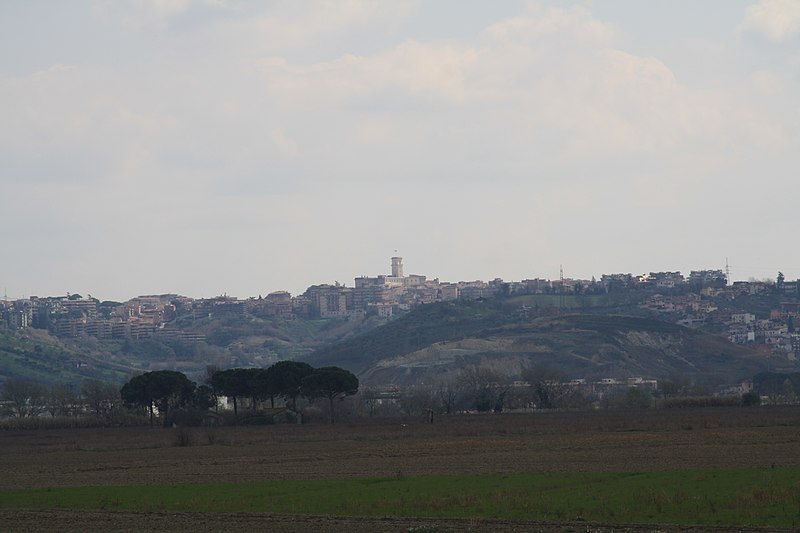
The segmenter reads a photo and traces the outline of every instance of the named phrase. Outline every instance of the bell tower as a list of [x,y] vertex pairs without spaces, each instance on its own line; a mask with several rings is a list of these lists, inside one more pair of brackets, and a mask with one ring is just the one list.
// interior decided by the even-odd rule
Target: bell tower
[[395,256],[391,258],[391,273],[392,277],[397,277],[402,278],[403,274],[402,257]]

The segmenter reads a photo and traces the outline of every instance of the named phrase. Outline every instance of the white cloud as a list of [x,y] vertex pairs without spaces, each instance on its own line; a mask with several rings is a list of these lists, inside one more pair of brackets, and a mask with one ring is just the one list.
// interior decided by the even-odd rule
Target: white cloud
[[[603,159],[686,149],[739,146],[746,152],[749,146],[775,146],[781,144],[781,131],[733,95],[694,90],[680,83],[667,65],[655,57],[642,57],[606,46],[606,40],[576,42],[556,58],[530,50],[544,45],[521,47],[511,39],[466,43],[433,43],[410,40],[371,56],[345,55],[331,61],[302,65],[274,58],[253,62],[276,102],[319,112],[341,110],[356,111],[357,117],[344,115],[344,126],[357,121],[356,136],[363,137],[365,124],[381,124],[380,133],[371,142],[384,138],[396,146],[407,145],[450,126],[423,118],[412,126],[403,126],[408,116],[424,117],[435,103],[437,115],[451,107],[470,118],[471,129],[451,132],[455,139],[475,135],[484,139],[488,147],[517,146],[521,150],[526,142],[535,149],[539,137],[550,132],[566,140],[537,163],[556,166],[594,158]],[[566,14],[567,23],[579,19],[580,23],[568,27],[594,27],[586,12],[579,9],[577,17],[569,11],[555,10],[559,16]],[[382,118],[368,116],[373,105],[383,107]],[[450,145],[438,143],[443,149],[441,157],[453,156]]]
[[530,41],[543,38],[576,39],[584,42],[607,43],[615,37],[616,33],[612,26],[593,17],[590,11],[580,5],[565,9],[556,7],[544,8],[533,6],[526,14],[508,19],[491,25],[487,28],[486,33],[496,39],[506,41]]
[[479,59],[481,51],[471,47],[448,45],[433,45],[420,43],[416,41],[408,41],[399,45],[389,52],[369,59],[363,63],[363,71],[359,73],[360,82],[372,81],[371,85],[374,90],[389,86],[403,88],[413,95],[430,96],[439,96],[450,101],[457,102],[466,100],[469,82],[467,78]]
[[189,0],[101,0],[96,2],[95,13],[103,19],[112,20],[131,30],[138,31],[153,29],[161,30],[167,26],[170,19],[187,11],[193,3]]
[[770,40],[776,42],[783,42],[796,38],[800,33],[800,3],[796,0],[761,0],[758,4],[747,7],[745,19],[740,27],[740,31],[753,32],[760,34]]
[[250,62],[248,68],[253,68],[262,73],[269,91],[287,102],[294,102],[298,105],[338,105],[379,96],[382,91],[399,91],[414,98],[433,99],[442,104],[463,102],[471,97],[470,92],[475,89],[467,78],[473,73],[482,51],[472,47],[452,44],[429,44],[411,40],[399,44],[387,51],[370,56],[358,56],[347,54],[333,60],[309,65],[292,64],[282,59],[272,58]]
[[60,74],[72,71],[77,69],[78,67],[74,65],[57,64],[42,70],[36,72],[31,76],[35,78],[46,79],[51,78]]
[[405,21],[415,11],[420,0],[412,0],[397,2],[375,2],[363,0],[314,0],[301,2],[281,2],[269,3],[260,9],[244,16],[233,17],[220,21],[207,30],[209,38],[219,42],[234,43],[249,56],[260,55],[282,51],[312,48],[315,44],[345,41],[353,38],[353,33],[390,33]]
[[154,12],[163,17],[169,17],[184,11],[190,6],[190,0],[133,0],[134,5],[142,9],[146,9]]
[[271,138],[281,153],[285,154],[287,156],[294,157],[298,155],[299,151],[297,144],[289,138],[286,135],[282,130],[273,130],[271,134]]

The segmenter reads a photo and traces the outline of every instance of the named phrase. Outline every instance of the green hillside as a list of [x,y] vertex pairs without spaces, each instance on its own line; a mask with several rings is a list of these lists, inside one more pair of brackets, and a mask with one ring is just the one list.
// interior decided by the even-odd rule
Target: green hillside
[[559,369],[572,378],[600,379],[606,377],[635,377],[663,378],[679,375],[710,381],[732,382],[766,369],[766,360],[752,349],[730,343],[726,338],[646,317],[599,314],[571,314],[529,319],[500,306],[474,302],[470,304],[445,304],[423,307],[399,319],[342,343],[322,349],[311,356],[312,365],[334,364],[348,367],[359,373],[365,383],[414,383],[442,378],[469,366],[488,366],[500,375],[517,376],[526,368],[541,366]]
[[308,360],[316,366],[335,365],[344,367],[356,372],[363,372],[372,366],[380,359],[409,353],[438,342],[468,337],[488,328],[508,323],[514,315],[503,309],[498,300],[484,301],[472,301],[457,303],[444,302],[421,306],[395,320],[340,343],[321,348],[309,356]]
[[86,345],[49,336],[46,331],[30,328],[22,332],[0,332],[0,380],[16,378],[48,384],[60,382],[78,385],[87,379],[97,379],[117,384],[122,382],[136,369],[125,361],[118,361],[99,350],[96,342]]
[[557,368],[573,378],[593,378],[637,376],[659,378],[682,375],[729,382],[767,369],[763,358],[749,348],[731,344],[725,338],[643,316],[631,295],[588,296],[526,295],[477,301],[444,302],[420,306],[389,322],[376,316],[328,319],[236,317],[194,319],[191,314],[180,316],[167,327],[204,336],[202,342],[160,341],[155,338],[140,340],[100,340],[90,337],[67,339],[52,337],[42,330],[0,331],[0,381],[11,376],[45,383],[62,382],[78,385],[89,377],[118,384],[137,372],[168,369],[182,371],[195,381],[203,378],[208,364],[222,367],[249,366],[264,367],[283,359],[304,360],[315,366],[338,365],[359,374],[365,383],[410,383],[454,373],[467,366],[483,365],[509,377],[535,365]]
[[53,336],[44,330],[29,328],[22,330],[0,330],[0,382],[12,377],[48,384],[60,382],[79,387],[88,377],[116,384],[124,382],[136,373],[157,370],[176,370],[186,373],[193,380],[203,379],[208,365],[223,367],[266,367],[279,360],[292,359],[303,360],[316,348],[344,340],[385,322],[376,317],[343,319],[315,319],[303,318],[289,319],[249,317],[205,318],[195,320],[189,316],[180,318],[168,327],[204,336],[206,341],[197,342],[160,340],[156,338],[115,340],[100,340],[93,337],[62,338]]
[[628,376],[667,377],[671,375],[692,375],[707,378],[717,377],[731,381],[752,375],[766,366],[763,357],[751,349],[730,343],[726,338],[651,318],[614,315],[568,315],[539,319],[528,323],[512,325],[483,332],[482,338],[510,341],[512,352],[526,354],[537,364],[546,364],[559,368],[577,377],[599,378],[608,376],[623,377]]

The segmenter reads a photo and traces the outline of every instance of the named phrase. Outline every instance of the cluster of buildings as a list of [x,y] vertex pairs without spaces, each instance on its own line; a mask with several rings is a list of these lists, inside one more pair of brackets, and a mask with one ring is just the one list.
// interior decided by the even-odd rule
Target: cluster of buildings
[[[680,325],[723,333],[727,335],[730,341],[737,344],[759,346],[777,356],[782,356],[792,361],[800,357],[800,331],[795,330],[795,325],[800,323],[800,295],[798,281],[777,283],[763,282],[736,282],[731,285],[706,287],[697,292],[679,293],[659,293],[649,296],[639,307],[670,316]],[[767,301],[770,309],[759,316],[746,301],[758,300]]]
[[428,280],[426,276],[414,274],[404,275],[402,257],[391,257],[391,275],[363,276],[355,278],[353,287],[347,287],[339,284],[329,285],[312,285],[300,298],[308,301],[309,308],[313,314],[322,317],[339,317],[373,313],[379,316],[388,317],[407,311],[417,305],[450,300],[487,298],[502,293],[504,282],[499,279],[488,282],[479,281],[451,283],[438,281],[439,279]]
[[423,275],[404,275],[402,257],[392,257],[390,275],[356,277],[353,288],[338,283],[312,285],[302,295],[293,296],[287,291],[272,292],[265,296],[253,297],[244,300],[225,295],[206,299],[194,299],[175,294],[140,296],[124,303],[102,302],[90,296],[70,295],[55,297],[32,297],[20,300],[0,300],[0,317],[7,328],[22,329],[33,327],[48,329],[57,335],[68,337],[90,336],[102,339],[138,339],[155,337],[164,340],[199,341],[203,336],[169,327],[176,315],[191,313],[193,319],[254,316],[261,317],[315,317],[326,318],[374,315],[389,317],[409,310],[416,305],[450,300],[488,298],[508,289],[503,280],[449,283],[428,279]]
[[28,327],[47,329],[59,336],[66,337],[90,336],[102,339],[136,339],[158,337],[168,340],[185,340],[192,341],[203,340],[201,336],[165,327],[177,316],[177,306],[191,305],[192,299],[175,294],[144,296],[139,296],[124,303],[102,302],[95,298],[69,294],[62,297],[32,297],[24,300],[0,301],[0,311],[7,327],[14,329],[24,329]]
[[[326,318],[374,315],[388,317],[405,312],[418,305],[451,300],[476,300],[500,295],[537,294],[574,295],[642,291],[642,308],[668,317],[682,325],[727,333],[731,341],[737,343],[763,345],[792,359],[800,353],[800,334],[795,332],[794,323],[800,323],[800,284],[796,281],[786,281],[779,274],[777,282],[736,282],[729,285],[726,273],[720,270],[697,270],[685,276],[678,272],[653,272],[639,276],[628,274],[603,274],[600,279],[530,279],[508,282],[498,278],[491,281],[445,282],[417,274],[405,275],[401,257],[392,257],[390,275],[356,277],[352,288],[338,283],[311,285],[302,295],[292,296],[289,292],[279,291],[243,300],[225,295],[206,299],[194,299],[174,294],[140,296],[124,303],[102,302],[90,296],[36,297],[20,300],[0,300],[0,323],[11,329],[42,328],[64,337],[92,336],[102,339],[130,339],[157,338],[164,341],[203,341],[202,335],[175,327],[175,316],[191,316],[195,319],[230,317],[315,317]],[[737,305],[737,301],[764,295],[777,295],[781,302],[766,316],[759,316],[745,307]]]

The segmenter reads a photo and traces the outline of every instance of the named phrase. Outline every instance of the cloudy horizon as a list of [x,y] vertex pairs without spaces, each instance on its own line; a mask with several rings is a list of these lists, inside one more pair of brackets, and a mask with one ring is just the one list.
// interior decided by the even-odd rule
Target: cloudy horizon
[[0,6],[0,174],[3,256],[0,285],[11,298],[77,293],[115,300],[164,292],[204,298],[225,293],[244,298],[283,289],[298,294],[311,284],[340,282],[352,286],[354,276],[388,273],[391,255],[403,256],[405,271],[447,281],[559,277],[588,278],[606,273],[722,269],[729,260],[733,279],[800,278],[800,250],[790,244],[800,186],[800,2],[789,0],[723,0],[646,3],[629,0],[467,2],[452,0],[366,1],[87,0],[72,2],[8,2]]

